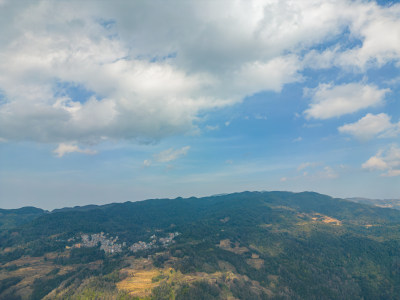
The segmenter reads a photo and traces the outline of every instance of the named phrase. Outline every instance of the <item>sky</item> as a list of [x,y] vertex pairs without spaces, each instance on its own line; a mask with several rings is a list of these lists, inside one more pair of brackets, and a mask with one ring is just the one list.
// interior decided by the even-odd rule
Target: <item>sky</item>
[[304,0],[156,1],[22,1],[0,0],[0,208],[32,206],[50,209],[80,205],[143,200],[148,198],[187,197],[246,191],[313,191],[339,197],[400,198],[400,4],[395,1]]

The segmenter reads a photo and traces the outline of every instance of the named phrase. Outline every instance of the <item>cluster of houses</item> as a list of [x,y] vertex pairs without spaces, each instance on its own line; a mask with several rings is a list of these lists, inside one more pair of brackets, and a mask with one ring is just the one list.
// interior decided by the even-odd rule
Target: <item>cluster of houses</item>
[[[90,235],[86,234],[82,234],[81,237],[82,242],[78,243],[73,246],[74,248],[87,247],[96,247],[100,245],[100,249],[110,254],[122,252],[122,248],[127,246],[125,242],[121,244],[117,243],[118,237],[108,237],[102,232],[100,233]],[[150,249],[157,248],[161,246],[165,247],[175,242],[173,239],[181,233],[175,232],[173,233],[169,233],[167,237],[157,238],[155,234],[150,237],[151,242],[147,243],[142,241],[135,243],[131,246],[129,248],[132,252],[136,252]]]
[[169,245],[174,242],[174,238],[180,234],[179,232],[175,232],[173,233],[169,233],[167,237],[163,238],[159,238],[157,241],[157,237],[154,235],[150,237],[151,242],[147,243],[142,241],[135,243],[130,247],[129,248],[132,252],[136,252],[144,250],[152,249],[153,248],[158,248],[161,244],[161,246],[165,247]]
[[107,238],[103,231],[102,233],[87,235],[89,234],[82,234],[81,236],[82,242],[78,244],[73,245],[77,248],[84,247],[95,247],[99,245],[100,245],[100,249],[105,251],[107,253],[111,253],[109,254],[122,252],[122,247],[127,245],[125,243],[121,244],[117,244],[118,236],[114,238],[113,237]]

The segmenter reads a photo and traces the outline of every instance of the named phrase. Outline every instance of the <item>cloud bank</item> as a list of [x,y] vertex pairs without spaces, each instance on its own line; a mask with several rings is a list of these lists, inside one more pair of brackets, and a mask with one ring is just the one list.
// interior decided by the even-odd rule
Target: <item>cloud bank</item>
[[[0,139],[5,140],[29,140],[48,143],[96,143],[106,139],[130,139],[147,142],[178,134],[195,132],[201,113],[234,104],[255,93],[266,90],[278,92],[287,84],[302,81],[304,68],[326,68],[334,66],[349,70],[362,70],[390,62],[400,63],[400,4],[382,8],[373,2],[336,1],[267,1],[198,1],[183,3],[179,1],[161,1],[139,2],[116,1],[110,2],[82,1],[3,1],[0,13],[1,33],[0,44]],[[347,114],[382,103],[387,90],[370,84],[351,83],[342,85],[319,85],[311,94],[312,101],[305,113],[306,118],[326,119]],[[350,47],[343,46],[336,38],[345,32],[358,43]],[[326,41],[331,47],[319,47]]]

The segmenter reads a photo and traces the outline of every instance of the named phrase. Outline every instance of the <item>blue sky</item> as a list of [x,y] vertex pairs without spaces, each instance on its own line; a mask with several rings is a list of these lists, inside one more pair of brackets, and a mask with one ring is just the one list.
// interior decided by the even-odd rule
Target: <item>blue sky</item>
[[314,191],[338,197],[400,198],[400,5],[393,1],[192,1],[103,2],[91,1],[0,1],[0,208],[12,208],[30,205],[50,209],[69,206],[141,200],[158,197],[199,196],[248,190],[265,190]]

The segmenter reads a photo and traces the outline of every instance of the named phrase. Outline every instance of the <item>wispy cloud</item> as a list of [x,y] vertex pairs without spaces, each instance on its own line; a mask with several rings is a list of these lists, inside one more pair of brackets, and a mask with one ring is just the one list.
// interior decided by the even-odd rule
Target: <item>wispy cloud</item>
[[170,162],[175,160],[183,156],[186,156],[190,148],[190,146],[185,146],[180,149],[176,149],[172,148],[166,150],[154,155],[155,160],[159,162]]
[[56,157],[60,157],[60,158],[67,154],[77,152],[75,153],[79,153],[91,155],[97,154],[97,151],[89,149],[83,149],[79,147],[76,143],[60,143],[57,148],[52,152],[58,156]]
[[309,177],[321,179],[331,179],[336,178],[340,175],[330,166],[324,165],[323,163],[317,162],[307,162],[300,164],[297,168],[297,172],[302,172],[302,176],[305,177]]

